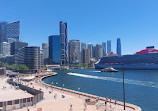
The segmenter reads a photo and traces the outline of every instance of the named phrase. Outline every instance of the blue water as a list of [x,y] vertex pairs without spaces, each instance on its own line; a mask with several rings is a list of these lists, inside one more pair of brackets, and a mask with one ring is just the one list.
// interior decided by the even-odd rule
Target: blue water
[[[94,69],[77,69],[73,70],[68,70],[64,71],[60,70],[56,71],[58,75],[51,77],[45,78],[44,81],[49,84],[54,83],[52,84],[57,86],[62,87],[64,83],[64,87],[70,89],[74,90],[78,90],[80,87],[80,91],[100,96],[105,97],[107,97],[121,101],[123,101],[123,97],[122,78],[122,73],[121,71],[117,72],[100,72],[100,70]],[[125,84],[126,102],[131,103],[137,105],[141,107],[143,111],[158,111],[158,70],[126,70],[125,73]],[[69,74],[67,73],[72,72]]]

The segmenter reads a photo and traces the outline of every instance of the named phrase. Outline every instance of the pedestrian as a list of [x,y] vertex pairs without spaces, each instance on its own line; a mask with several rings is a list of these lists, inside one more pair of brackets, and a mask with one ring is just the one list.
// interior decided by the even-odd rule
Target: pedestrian
[[29,111],[29,107],[27,105],[27,111]]
[[106,97],[106,102],[108,102],[108,97]]
[[88,104],[84,103],[84,111],[87,109],[87,105]]
[[117,102],[115,99],[115,104],[116,106],[116,102]]
[[72,111],[72,104],[70,102],[70,111]]
[[111,97],[110,99],[110,104],[111,102]]

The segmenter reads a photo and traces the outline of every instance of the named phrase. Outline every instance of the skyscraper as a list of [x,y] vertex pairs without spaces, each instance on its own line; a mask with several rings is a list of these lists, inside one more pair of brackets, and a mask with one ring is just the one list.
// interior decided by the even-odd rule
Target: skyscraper
[[5,42],[11,43],[17,40],[19,40],[20,30],[20,21],[16,21],[14,22],[9,23],[5,22],[0,22],[0,43]]
[[81,51],[84,49],[86,49],[86,43],[81,43]]
[[11,48],[11,55],[13,55],[17,53],[18,49],[22,48],[23,47],[28,46],[28,43],[20,41],[16,41],[14,42],[13,42],[10,44]]
[[6,25],[6,35],[7,41],[11,43],[13,41],[19,40],[20,30],[20,21],[17,21],[9,23]]
[[81,53],[82,58],[81,62],[84,64],[89,64],[90,62],[90,53],[89,49],[83,49]]
[[90,59],[93,58],[93,44],[89,43],[88,46],[88,48],[90,52]]
[[45,59],[49,57],[49,48],[48,50],[49,46],[48,48],[48,43],[42,43],[43,56],[43,59]]
[[106,42],[104,42],[102,43],[103,49],[103,56],[106,56]]
[[86,63],[86,43],[81,43],[81,63]]
[[0,45],[2,42],[6,42],[6,26],[7,22],[0,22]]
[[107,42],[107,54],[110,55],[111,51],[111,41],[109,39]]
[[80,40],[70,40],[69,43],[69,63],[72,64],[79,64],[80,62]]
[[95,56],[96,60],[101,59],[103,56],[103,46],[101,44],[97,44],[95,48]]
[[6,56],[10,55],[10,44],[6,42],[4,42],[0,44],[0,54],[4,55],[2,56]]
[[60,44],[61,40],[60,35],[51,35],[53,36],[49,36],[49,63],[52,64],[61,64],[61,55],[60,57],[61,54],[61,50],[60,52],[61,46],[61,42]]
[[121,42],[120,38],[117,38],[117,53],[119,57],[121,54]]
[[60,46],[61,50],[60,49],[61,53],[60,51],[61,55],[61,65],[66,65],[68,62],[68,30],[67,23],[62,21],[60,23],[60,39],[61,43],[60,41],[61,45],[61,48]]

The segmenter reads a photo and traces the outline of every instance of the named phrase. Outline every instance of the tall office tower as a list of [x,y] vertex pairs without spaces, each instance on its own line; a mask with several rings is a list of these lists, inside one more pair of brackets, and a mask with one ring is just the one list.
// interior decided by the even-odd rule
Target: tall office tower
[[118,56],[121,56],[121,42],[120,38],[117,38],[117,52]]
[[43,56],[43,59],[45,59],[49,58],[49,50],[48,43],[42,43]]
[[111,51],[111,41],[109,39],[107,42],[107,54],[110,55]]
[[89,43],[88,46],[88,48],[90,52],[90,59],[93,58],[93,44]]
[[61,44],[61,48],[60,46],[61,50],[61,65],[67,65],[68,61],[68,30],[67,23],[62,21],[60,23],[60,36],[61,42],[60,41]]
[[17,41],[11,43],[10,45],[11,49],[10,47],[11,53],[11,55],[13,55],[17,53],[18,49],[22,48],[23,47],[28,46],[28,43],[17,40]]
[[86,64],[89,64],[90,62],[90,50],[88,49],[86,49]]
[[95,53],[96,46],[93,46],[93,57],[94,59],[96,54]]
[[9,23],[6,25],[6,38],[8,43],[11,43],[17,40],[19,40],[20,30],[20,21],[17,21]]
[[69,43],[69,63],[72,64],[79,64],[80,62],[80,40],[70,40]]
[[60,35],[51,35],[53,36],[49,36],[49,64],[62,64],[60,63],[64,61],[61,61],[61,50],[60,52],[61,46],[61,42],[60,44],[61,40]]
[[106,42],[104,42],[102,43],[103,49],[103,56],[106,56]]
[[4,56],[9,56],[10,54],[10,44],[6,42],[2,42],[0,46],[1,50],[0,49],[0,54],[2,54]]
[[85,55],[84,55],[86,52],[86,43],[81,43],[81,63],[86,63],[84,62],[85,60]]
[[81,51],[84,49],[86,49],[86,43],[81,43]]
[[43,53],[42,49],[41,51],[40,49],[40,68],[43,68],[44,64]]
[[26,65],[29,69],[30,71],[35,72],[39,72],[40,66],[41,66],[40,63],[41,63],[40,59],[41,61],[40,56],[41,56],[40,53],[40,47],[38,46],[26,46],[28,47],[24,47],[20,49],[19,49],[16,55],[17,56],[17,60],[18,62],[16,63],[21,64],[22,64]]
[[2,42],[6,42],[6,26],[7,22],[0,22],[0,45]]
[[20,30],[20,21],[16,21],[14,22],[9,23],[5,22],[0,22],[0,43],[5,42],[11,43],[17,40],[19,40]]
[[96,55],[95,56],[96,60],[101,59],[103,56],[103,46],[101,44],[97,44],[95,49],[95,53]]
[[82,53],[81,57],[82,55],[82,61],[80,61],[84,64],[89,64],[90,62],[90,50],[88,49],[83,49],[81,55]]

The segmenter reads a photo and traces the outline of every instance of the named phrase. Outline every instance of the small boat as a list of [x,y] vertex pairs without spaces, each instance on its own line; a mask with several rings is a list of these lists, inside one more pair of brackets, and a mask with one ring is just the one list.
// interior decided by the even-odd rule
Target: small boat
[[109,68],[105,68],[100,71],[102,72],[117,72],[119,71],[111,67],[107,67]]

